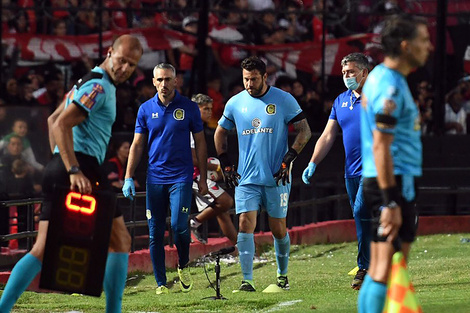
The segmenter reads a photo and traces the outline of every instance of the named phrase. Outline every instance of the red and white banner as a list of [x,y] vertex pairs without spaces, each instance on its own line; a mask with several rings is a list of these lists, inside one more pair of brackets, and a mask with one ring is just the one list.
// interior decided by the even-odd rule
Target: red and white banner
[[[7,56],[12,55],[13,51],[15,47],[20,50],[20,59],[32,61],[69,61],[74,59],[78,59],[85,55],[94,59],[98,58],[99,46],[99,38],[98,34],[88,35],[66,36],[34,35],[35,34],[2,34],[2,43],[7,45]],[[126,33],[131,33],[138,37],[143,47],[144,51],[159,50],[164,50],[181,46],[184,42],[195,41],[194,37],[174,31],[156,28],[148,28],[144,29],[134,29],[124,32],[105,32],[102,37],[104,50],[101,55],[106,55],[106,50],[119,35]]]
[[[68,61],[81,58],[84,54],[94,59],[98,58],[99,47],[98,42],[99,38],[97,34],[90,35],[68,36],[57,37],[56,36],[27,34],[3,34],[2,43],[7,45],[7,57],[12,55],[15,47],[20,50],[20,59],[31,61]],[[322,48],[320,43],[304,42],[291,44],[260,46],[245,45],[233,43],[217,43],[217,45],[235,46],[239,49],[254,51],[263,51],[267,59],[275,64],[289,74],[295,75],[295,70],[298,69],[307,72],[321,74]],[[142,44],[145,51],[173,49],[187,43],[194,44],[196,37],[171,30],[156,28],[147,28],[145,29],[132,29],[126,32],[106,32],[102,35],[104,52],[102,50],[101,56],[105,55],[107,49],[116,37],[124,33],[131,33],[138,37]],[[351,52],[363,52],[365,46],[377,35],[371,34],[362,34],[343,38],[326,41],[325,60],[325,74],[330,75],[341,75],[340,59]]]
[[468,74],[470,74],[470,44],[469,47],[468,45],[464,54],[464,71]]
[[[295,43],[279,45],[263,46],[242,46],[249,50],[264,51],[267,59],[282,69],[292,77],[296,76],[295,69],[311,73],[321,74],[322,58],[322,43],[306,42]],[[347,37],[338,39],[326,40],[325,49],[325,75],[341,75],[341,67],[340,62],[343,57],[352,52],[364,52],[366,47],[378,35],[372,34],[361,34]]]

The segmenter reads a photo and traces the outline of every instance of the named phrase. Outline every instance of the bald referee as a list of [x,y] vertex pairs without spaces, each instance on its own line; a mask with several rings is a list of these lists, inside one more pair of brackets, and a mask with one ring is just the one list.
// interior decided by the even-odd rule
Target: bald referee
[[[129,35],[121,35],[110,47],[106,58],[101,65],[96,67],[84,77],[70,90],[65,99],[52,115],[48,118],[50,146],[54,155],[45,170],[43,184],[44,200],[36,242],[31,251],[22,258],[14,267],[0,300],[0,313],[10,312],[16,301],[41,269],[44,253],[51,209],[54,184],[70,185],[70,189],[89,194],[97,183],[103,185],[105,180],[100,173],[100,166],[104,159],[111,133],[111,129],[116,117],[116,85],[125,82],[135,70],[143,52],[141,44],[136,37]],[[104,279],[104,288],[106,295],[106,312],[119,313],[121,309],[122,296],[127,275],[128,253],[130,246],[130,236],[125,226],[123,216],[118,207],[113,220],[109,250]]]

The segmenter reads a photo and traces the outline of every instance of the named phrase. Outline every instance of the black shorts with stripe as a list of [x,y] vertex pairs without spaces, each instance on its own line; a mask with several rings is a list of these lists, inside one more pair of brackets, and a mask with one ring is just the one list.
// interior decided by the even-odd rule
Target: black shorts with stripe
[[[402,219],[403,221],[398,234],[399,239],[403,242],[410,243],[414,241],[416,234],[418,223],[418,213],[416,207],[416,200],[417,192],[416,183],[414,184],[415,192],[415,199],[411,201],[407,201],[402,195],[402,181],[401,176],[395,176],[396,182],[400,192],[400,197],[396,203],[401,207]],[[384,241],[387,239],[382,236],[376,234],[380,224],[380,219],[381,209],[383,205],[382,194],[377,182],[376,178],[364,178],[363,183],[363,193],[366,206],[371,210],[372,218],[372,240],[375,242]]]

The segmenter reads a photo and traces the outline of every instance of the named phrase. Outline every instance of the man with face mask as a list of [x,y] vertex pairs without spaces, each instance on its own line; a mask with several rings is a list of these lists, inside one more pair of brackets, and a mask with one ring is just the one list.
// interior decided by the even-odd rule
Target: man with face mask
[[351,53],[343,58],[341,62],[343,78],[344,83],[348,90],[342,93],[336,98],[327,124],[316,144],[310,162],[303,172],[302,179],[305,184],[310,184],[309,180],[315,172],[316,167],[327,155],[334,143],[336,136],[341,128],[343,135],[343,142],[345,153],[345,184],[355,220],[358,243],[358,249],[357,264],[359,269],[350,287],[359,291],[369,266],[370,254],[370,215],[364,204],[362,193],[362,163],[361,156],[360,123],[361,91],[369,72],[368,67],[369,63],[367,57],[360,53]]

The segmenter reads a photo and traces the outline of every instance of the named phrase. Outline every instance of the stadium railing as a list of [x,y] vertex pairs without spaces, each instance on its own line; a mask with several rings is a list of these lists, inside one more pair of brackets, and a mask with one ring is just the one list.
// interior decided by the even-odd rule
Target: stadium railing
[[[340,185],[338,189],[343,188],[343,192],[318,198],[292,201],[289,206],[290,213],[287,222],[289,228],[326,220],[345,219],[353,218],[347,196],[344,192],[345,188]],[[470,214],[470,207],[468,199],[470,198],[470,186],[424,186],[419,188],[420,195],[418,202],[419,211],[421,215],[465,215]],[[35,206],[42,203],[43,198],[32,198],[18,200],[0,201],[0,210],[5,210],[11,207],[26,206],[26,230],[21,232],[0,235],[0,242],[26,239],[26,250],[28,251],[32,248],[33,240],[37,235],[35,220]],[[127,201],[122,194],[117,194],[118,200],[125,200],[129,209],[125,215],[126,223],[132,238],[131,252],[136,251],[136,239],[141,235],[135,231],[140,228],[144,228],[144,235],[147,229],[147,220],[138,218],[145,215],[145,209],[138,203],[146,197],[146,192],[137,192],[135,201]],[[263,232],[268,230],[267,214],[263,210],[259,216],[258,226],[255,231]],[[298,183],[293,185],[294,193],[301,194],[303,186]],[[238,226],[238,217],[232,208],[233,223]],[[208,237],[208,228],[207,222],[203,228],[203,236]],[[173,245],[171,231],[168,231],[168,244]],[[10,230],[19,223],[10,221]],[[170,218],[168,214],[167,221],[167,229],[170,230]]]

